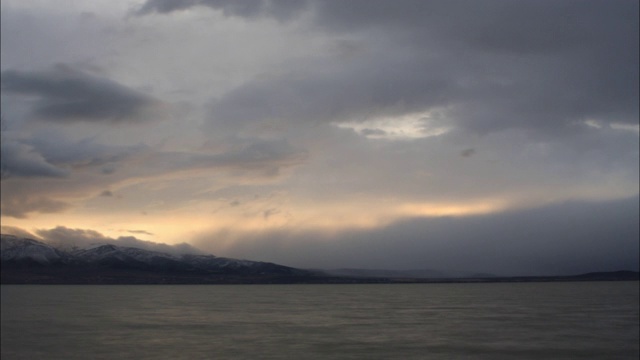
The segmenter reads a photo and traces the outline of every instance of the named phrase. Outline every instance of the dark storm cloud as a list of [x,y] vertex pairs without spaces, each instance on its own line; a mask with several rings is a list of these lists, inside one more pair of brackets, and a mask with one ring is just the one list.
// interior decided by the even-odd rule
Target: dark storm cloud
[[[571,130],[573,124],[592,118],[608,123],[638,124],[639,71],[638,66],[638,2],[634,1],[456,1],[356,1],[310,1],[305,3],[315,27],[329,34],[350,35],[357,51],[349,57],[327,54],[319,60],[300,59],[281,74],[249,82],[219,98],[213,104],[213,118],[216,123],[239,124],[267,119],[283,119],[291,121],[337,121],[365,119],[369,116],[401,114],[447,107],[449,118],[462,127],[479,132],[488,132],[511,127],[546,131]],[[223,10],[237,3],[196,1],[178,2],[148,1],[144,8],[163,13],[200,4]],[[272,16],[271,8],[286,8],[286,3],[255,1],[244,11],[225,10],[228,14],[250,18],[257,15]]]
[[332,268],[349,267],[353,268],[428,269],[478,271],[508,275],[576,274],[590,271],[639,270],[639,197],[605,202],[571,202],[533,209],[479,216],[461,217],[417,218],[396,223],[381,229],[367,230],[346,230],[330,236],[320,232],[284,230],[260,233],[237,240],[228,248],[216,248],[216,236],[224,238],[224,234],[206,234],[195,244],[201,248],[233,257],[253,258],[301,267]]
[[141,113],[146,107],[150,106],[155,102],[150,97],[105,78],[94,76],[75,69],[67,65],[58,65],[48,71],[42,72],[29,72],[13,70],[6,70],[2,72],[1,82],[3,92],[33,96],[39,97],[34,111],[36,115],[52,121],[69,122],[79,121],[100,122],[104,121],[113,122],[139,121]]
[[172,254],[201,254],[201,251],[186,243],[171,245],[138,239],[132,236],[128,236],[113,238],[104,235],[94,230],[86,229],[74,229],[61,226],[50,229],[39,229],[35,232],[44,240],[54,246],[62,248],[84,248],[95,245],[112,244],[117,246],[134,247],[152,251],[164,252]]

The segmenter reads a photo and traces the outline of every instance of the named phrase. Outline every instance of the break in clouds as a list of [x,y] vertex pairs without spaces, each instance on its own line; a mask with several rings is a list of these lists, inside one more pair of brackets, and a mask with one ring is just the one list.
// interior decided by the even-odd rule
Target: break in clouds
[[[599,269],[638,266],[638,259],[624,254],[637,253],[637,220],[625,218],[626,210],[638,202],[639,35],[638,2],[629,0],[538,1],[282,0],[226,1],[133,1],[54,2],[6,1],[2,3],[1,81],[2,123],[2,224],[23,229],[88,229],[116,240],[115,228],[171,244],[186,241],[219,255],[275,261],[294,266],[375,267],[469,267],[498,272],[582,271],[592,262]],[[599,228],[609,230],[614,241],[597,231],[581,232],[605,207],[621,217],[605,217]],[[324,260],[318,262],[306,255],[318,251]]]

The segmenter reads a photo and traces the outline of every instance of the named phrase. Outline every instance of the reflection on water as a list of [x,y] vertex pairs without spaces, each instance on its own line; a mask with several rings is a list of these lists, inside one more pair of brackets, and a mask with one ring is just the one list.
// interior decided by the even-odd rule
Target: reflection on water
[[2,286],[2,338],[1,349],[2,359],[218,359],[222,358],[297,359],[449,359],[453,358],[506,359],[637,359],[639,355],[639,297],[638,282],[606,282],[572,283],[553,283],[328,285],[138,286]]

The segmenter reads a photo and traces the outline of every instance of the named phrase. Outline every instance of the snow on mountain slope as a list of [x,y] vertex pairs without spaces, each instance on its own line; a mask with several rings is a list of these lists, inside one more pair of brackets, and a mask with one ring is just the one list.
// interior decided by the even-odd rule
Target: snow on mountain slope
[[39,264],[46,265],[63,262],[67,260],[68,256],[64,253],[50,246],[36,240],[21,238],[11,235],[0,235],[0,246],[1,260],[4,262],[35,262]]
[[295,275],[305,274],[305,271],[271,263],[243,260],[205,255],[186,254],[182,256],[130,247],[118,246],[110,244],[98,245],[85,249],[79,249],[68,252],[62,251],[36,240],[19,238],[9,235],[2,235],[2,263],[30,261],[44,265],[56,263],[63,263],[75,266],[99,266],[113,268],[141,269],[157,271],[206,272],[204,273],[257,275],[262,274]]
[[108,244],[110,245],[100,245],[87,249],[76,250],[72,252],[73,255],[86,261],[95,262],[107,259],[116,259],[124,261],[131,260],[149,264],[155,259],[159,258],[177,261],[179,258],[170,254],[153,251],[143,250],[138,248],[124,247]]
[[187,270],[190,266],[182,261],[179,257],[166,253],[146,250],[130,247],[125,247],[108,244],[109,245],[102,245],[87,249],[73,251],[71,254],[80,261],[90,264],[99,265],[122,268],[134,268],[152,270]]

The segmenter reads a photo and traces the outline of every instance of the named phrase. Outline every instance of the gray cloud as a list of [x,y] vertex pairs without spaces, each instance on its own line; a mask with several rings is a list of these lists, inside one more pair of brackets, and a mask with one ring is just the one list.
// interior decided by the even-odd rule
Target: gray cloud
[[17,132],[4,132],[1,147],[2,179],[17,178],[29,178],[44,177],[59,178],[68,177],[73,169],[104,166],[102,170],[105,173],[112,173],[116,164],[144,151],[146,147],[141,145],[133,146],[112,146],[98,143],[92,138],[87,138],[77,141],[73,141],[64,136],[59,135],[54,132],[50,131],[44,134],[32,133],[27,137],[17,135]]
[[35,96],[39,98],[35,110],[36,115],[48,120],[64,122],[85,121],[94,122],[105,121],[112,122],[141,121],[141,111],[153,104],[154,100],[147,96],[110,80],[91,75],[77,70],[67,65],[58,65],[46,72],[28,72],[12,70],[6,70],[2,72],[2,90],[10,93]]
[[306,158],[306,154],[303,150],[293,147],[290,143],[283,139],[275,140],[247,139],[237,139],[233,148],[226,152],[211,157],[211,160],[222,165],[235,165],[251,167],[252,166],[279,166],[298,163],[302,161]]
[[61,226],[50,229],[39,229],[35,232],[44,240],[54,246],[65,249],[76,248],[84,248],[95,245],[102,244],[111,244],[119,246],[134,247],[152,251],[166,252],[172,254],[184,254],[188,253],[195,254],[199,254],[203,252],[185,243],[170,245],[137,239],[136,237],[128,236],[113,238],[104,235],[94,230],[86,229],[74,229]]
[[381,129],[374,129],[366,128],[362,130],[359,132],[363,135],[367,136],[376,135],[380,136],[388,134],[387,133],[387,132]]
[[168,13],[187,9],[196,6],[208,7],[221,11],[227,16],[236,16],[250,18],[261,16],[267,16],[272,17],[280,21],[284,21],[288,20],[301,11],[306,8],[307,4],[306,0],[238,0],[234,1],[214,0],[148,0],[136,13],[139,15],[144,15],[152,13]]
[[424,66],[421,60],[397,53],[390,53],[385,49],[371,49],[372,53],[362,54],[351,61],[343,62],[335,59],[313,60],[303,65],[293,66],[285,74],[250,82],[230,92],[216,100],[212,105],[213,129],[221,123],[232,128],[241,128],[248,123],[265,120],[284,120],[290,122],[320,122],[343,121],[356,119],[363,120],[371,116],[388,115],[397,115],[444,105],[457,99],[451,85],[446,78],[453,75],[448,72],[420,72],[416,71]]
[[115,165],[111,164],[107,164],[101,169],[101,173],[107,175],[113,174],[116,170]]
[[34,147],[8,138],[4,138],[0,145],[1,157],[0,163],[2,167],[2,180],[15,177],[64,177],[70,174],[68,170],[56,166],[47,161]]
[[465,157],[469,157],[473,156],[476,152],[476,150],[472,148],[468,148],[470,149],[465,149],[460,152],[461,156]]
[[156,168],[165,172],[202,169],[227,169],[232,171],[247,172],[255,179],[257,174],[263,177],[271,178],[279,175],[281,170],[299,165],[305,161],[307,157],[306,152],[289,144],[286,140],[282,139],[267,140],[251,138],[231,138],[223,151],[214,154],[208,151],[170,152],[158,152],[148,155],[147,164],[150,168]]
[[227,247],[220,247],[212,239],[224,239],[224,233],[204,235],[194,243],[200,248],[228,256],[273,261],[293,266],[324,268],[351,267],[401,269],[431,269],[477,271],[508,275],[576,274],[591,271],[636,270],[640,267],[639,252],[639,220],[638,197],[605,202],[570,202],[539,208],[488,215],[464,217],[416,218],[393,224],[382,229],[344,231],[329,236],[320,232],[279,230],[248,235]]
[[[43,185],[43,174],[37,173],[42,181],[24,181],[28,174],[23,170],[20,174],[14,169],[25,169],[26,165],[22,163],[9,152],[5,154],[10,161],[3,162],[11,172],[2,181],[3,195],[1,199],[3,216],[25,218],[31,213],[49,213],[67,210],[72,205],[64,201],[71,193],[87,198],[114,196],[114,191],[105,189],[112,189],[122,183],[149,180],[175,175],[179,177],[187,177],[191,171],[210,172],[217,176],[221,174],[246,183],[256,184],[262,182],[269,182],[287,175],[287,170],[303,163],[307,157],[306,152],[290,145],[286,140],[234,139],[220,151],[214,153],[206,150],[173,152],[169,151],[153,151],[145,147],[112,147],[89,141],[72,142],[58,141],[54,135],[51,142],[41,142],[39,136],[27,140],[40,147],[40,152],[34,152],[42,159],[41,153],[51,157],[49,164],[43,160],[43,164],[53,167],[52,163],[67,170],[68,176],[62,181]],[[175,193],[155,194],[156,197],[168,199],[172,205],[189,202],[188,194],[200,191],[195,188],[184,187],[182,183],[176,183]],[[122,171],[110,176],[103,176],[103,167],[117,165],[123,167]],[[145,166],[129,166],[143,162]],[[77,151],[72,150],[77,143]],[[35,177],[36,173],[28,175]]]
[[[285,119],[291,121],[336,121],[365,119],[369,116],[402,114],[439,108],[448,108],[447,117],[461,127],[483,133],[510,128],[575,131],[570,126],[593,117],[608,123],[638,123],[639,74],[638,67],[638,3],[631,1],[565,1],[561,2],[465,1],[310,1],[315,25],[325,31],[349,34],[362,50],[346,59],[342,56],[327,54],[314,59],[296,59],[299,63],[276,75],[249,82],[213,102],[213,121],[240,126],[244,123],[269,119]],[[200,2],[182,3],[186,7]]]
[[13,235],[19,237],[33,239],[39,239],[37,236],[21,228],[13,226],[8,226],[2,225],[0,228],[2,230],[0,230],[2,234],[6,234]]
[[120,162],[149,150],[146,146],[142,145],[122,146],[116,146],[99,143],[92,137],[82,139],[75,141],[68,139],[64,136],[59,136],[54,133],[49,132],[46,137],[42,134],[35,134],[30,138],[23,141],[36,149],[48,162],[58,166],[65,166],[73,168],[96,167],[102,167],[108,169]]
[[3,193],[0,211],[4,217],[5,216],[19,218],[27,218],[30,213],[58,213],[66,210],[71,207],[69,203],[49,198],[45,196],[31,196],[27,194],[11,194]]

